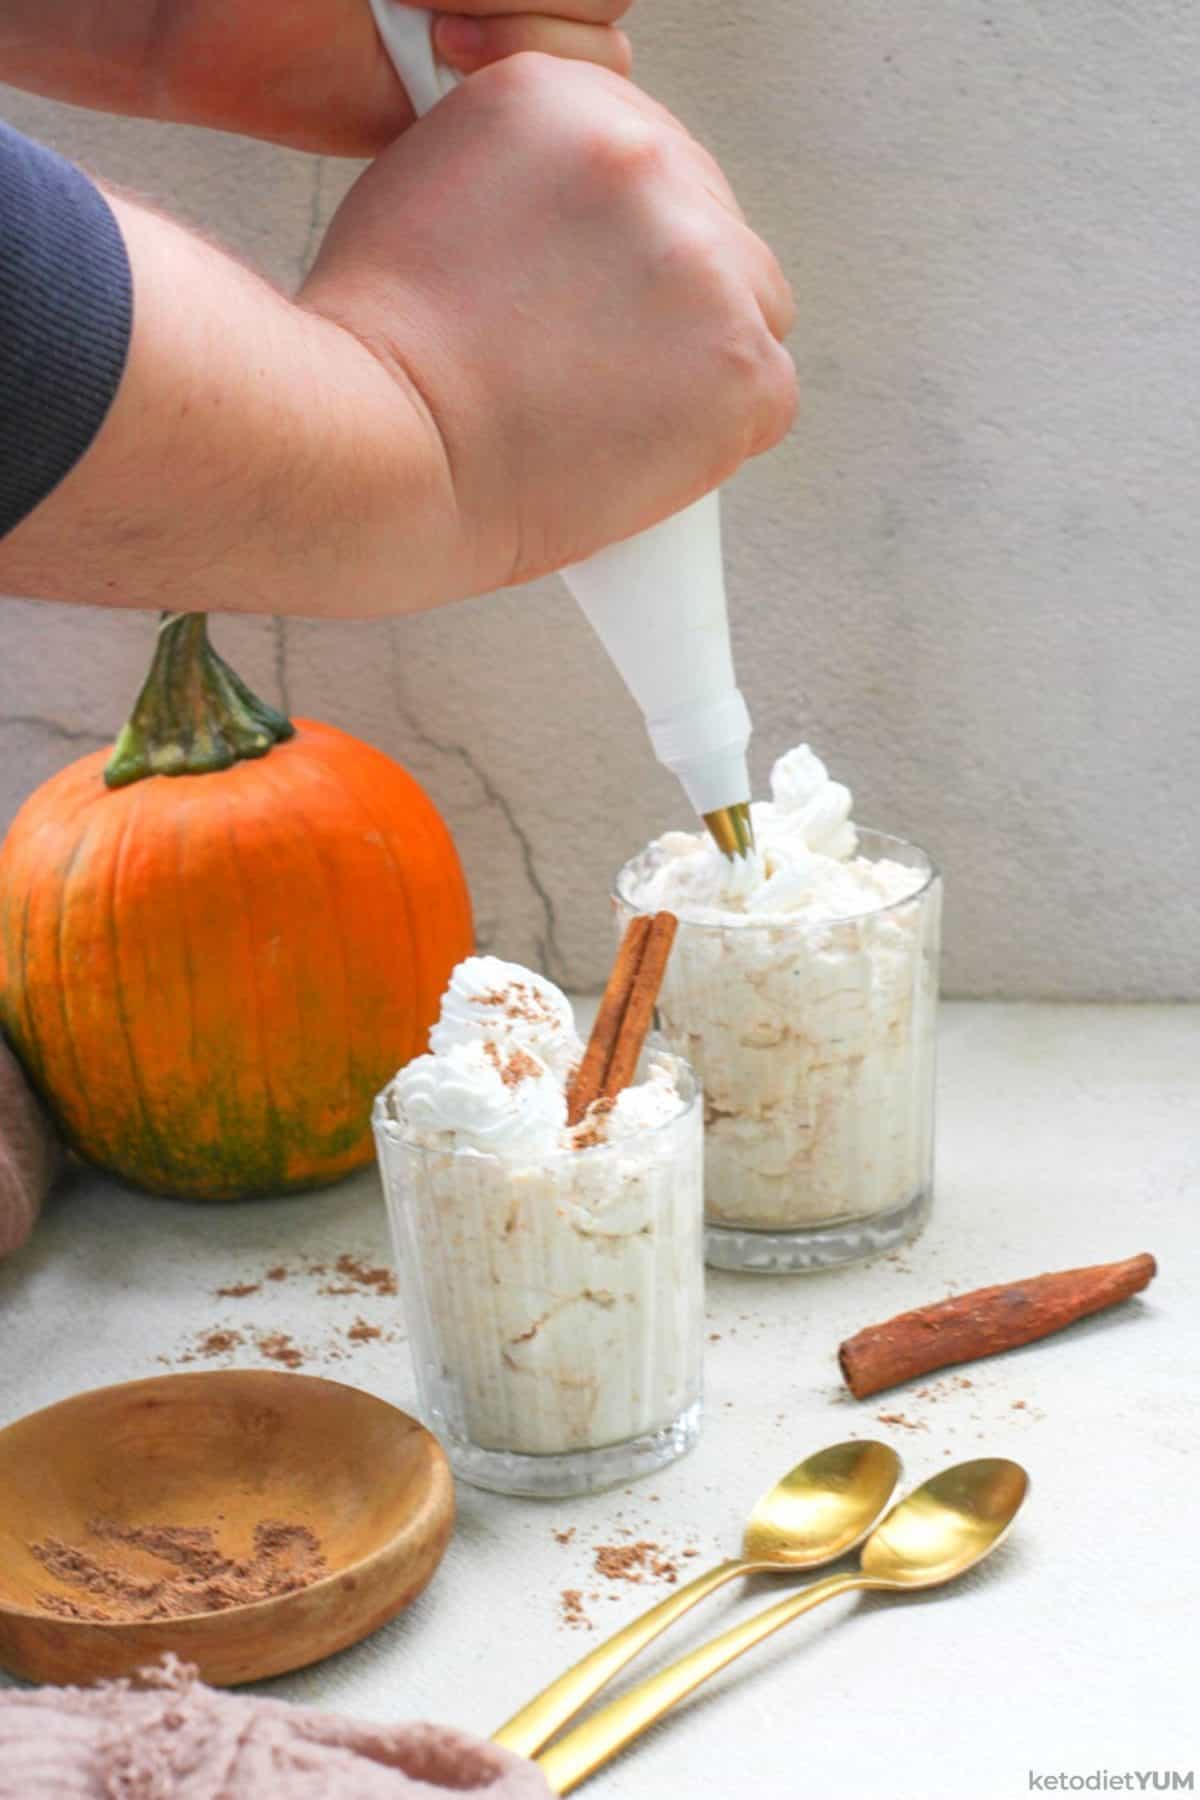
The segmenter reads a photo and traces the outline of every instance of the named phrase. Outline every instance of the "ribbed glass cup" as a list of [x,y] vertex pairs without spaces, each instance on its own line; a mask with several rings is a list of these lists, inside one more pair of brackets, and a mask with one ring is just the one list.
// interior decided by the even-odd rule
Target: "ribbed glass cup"
[[[916,1237],[929,1214],[933,1176],[935,1043],[941,912],[941,876],[922,849],[865,828],[858,833],[860,856],[901,863],[920,877],[912,894],[889,905],[817,924],[789,917],[704,923],[682,915],[659,999],[659,1028],[664,1041],[693,1066],[705,1092],[706,1258],[716,1267],[767,1273],[804,1271],[835,1266],[886,1250]],[[619,933],[638,909],[634,897],[657,861],[653,844],[619,873],[615,896]]]
[[671,1057],[685,1105],[682,1113],[661,1126],[621,1141],[556,1152],[524,1165],[489,1153],[427,1148],[408,1139],[386,1089],[374,1104],[373,1123],[423,1417],[442,1443],[457,1474],[474,1485],[505,1493],[552,1497],[596,1491],[657,1469],[689,1450],[699,1433],[704,1319],[703,1128],[699,1088],[687,1065]]

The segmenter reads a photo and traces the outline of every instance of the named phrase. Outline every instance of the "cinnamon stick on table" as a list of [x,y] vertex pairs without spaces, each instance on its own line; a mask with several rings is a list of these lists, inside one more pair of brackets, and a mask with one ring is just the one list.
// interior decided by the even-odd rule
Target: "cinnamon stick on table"
[[1154,1256],[1144,1254],[1122,1261],[1045,1274],[1017,1282],[984,1288],[903,1314],[864,1329],[841,1344],[837,1355],[850,1392],[860,1399],[936,1369],[996,1354],[1045,1337],[1088,1315],[1128,1298],[1145,1288],[1157,1272]]
[[568,1095],[568,1124],[577,1125],[598,1097],[614,1098],[633,1078],[650,1023],[677,926],[676,916],[668,912],[635,916],[626,930],[598,1010],[589,1041]]

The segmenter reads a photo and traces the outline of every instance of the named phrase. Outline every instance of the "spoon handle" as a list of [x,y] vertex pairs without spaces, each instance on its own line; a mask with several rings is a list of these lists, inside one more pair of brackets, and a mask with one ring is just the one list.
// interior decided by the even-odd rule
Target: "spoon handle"
[[700,1575],[616,1632],[551,1683],[492,1734],[494,1742],[530,1758],[626,1664],[679,1617],[730,1580],[759,1566],[744,1560],[727,1561]]
[[537,1761],[553,1794],[566,1794],[709,1677],[786,1624],[826,1600],[872,1584],[868,1578],[856,1573],[830,1576],[781,1601],[709,1641],[613,1701],[550,1747]]

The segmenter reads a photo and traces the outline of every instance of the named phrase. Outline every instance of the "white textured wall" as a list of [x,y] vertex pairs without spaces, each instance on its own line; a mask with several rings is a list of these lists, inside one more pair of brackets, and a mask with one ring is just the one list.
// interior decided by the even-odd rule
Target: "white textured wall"
[[[857,791],[861,818],[918,837],[948,870],[947,986],[963,994],[1200,997],[1200,707],[1200,468],[1198,464],[1200,233],[1200,11],[1191,0],[805,0],[642,0],[632,18],[641,78],[711,144],[729,170],[750,217],[776,246],[800,296],[795,348],[807,402],[790,444],[744,472],[727,493],[726,534],[739,669],[756,717],[758,775],[778,750],[807,735]],[[630,706],[556,582],[413,621],[345,625],[232,620],[218,628],[221,647],[270,694],[357,731],[402,758],[426,782],[456,829],[471,876],[484,941],[582,987],[597,982],[608,960],[605,885],[615,864],[681,810],[670,782],[651,765]],[[10,121],[203,224],[283,283],[294,281],[353,170],[221,137],[96,118],[2,91]],[[113,733],[135,691],[152,637],[147,617],[0,601],[0,822],[41,777]]]

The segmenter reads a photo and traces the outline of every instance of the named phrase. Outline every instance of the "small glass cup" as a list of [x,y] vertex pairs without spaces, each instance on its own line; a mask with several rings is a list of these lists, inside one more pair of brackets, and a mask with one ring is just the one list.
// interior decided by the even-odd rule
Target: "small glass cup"
[[[801,1272],[836,1266],[887,1250],[915,1238],[927,1219],[932,1199],[935,1048],[941,902],[941,877],[925,851],[882,833],[861,829],[859,855],[901,863],[920,877],[910,895],[890,904],[830,921],[742,918],[712,924],[682,915],[658,1003],[662,1039],[693,1066],[705,1092],[706,1259],[718,1268],[766,1273]],[[638,909],[632,896],[656,862],[653,844],[620,871],[614,894],[621,933]]]
[[374,1105],[373,1124],[424,1421],[441,1441],[456,1473],[471,1484],[507,1494],[558,1497],[596,1491],[656,1470],[690,1450],[700,1431],[704,1316],[703,1125],[699,1086],[687,1065],[671,1056],[684,1110],[662,1126],[619,1141],[552,1153],[527,1164],[471,1150],[426,1148],[407,1137],[386,1088]]

